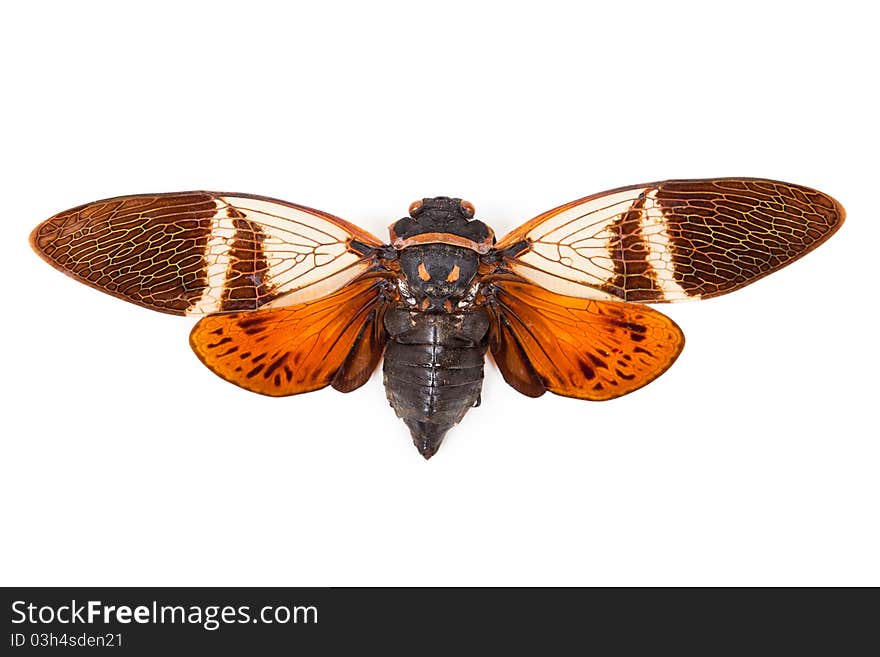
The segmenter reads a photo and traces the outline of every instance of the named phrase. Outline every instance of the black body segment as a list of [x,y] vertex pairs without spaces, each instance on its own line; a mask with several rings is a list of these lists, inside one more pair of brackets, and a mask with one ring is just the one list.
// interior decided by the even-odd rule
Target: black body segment
[[399,257],[401,269],[406,281],[409,302],[417,308],[426,312],[453,312],[468,295],[479,265],[478,255],[466,248],[441,243],[412,246],[401,251]]
[[384,364],[384,382],[388,399],[397,414],[409,426],[415,446],[425,458],[430,458],[438,449],[447,431],[461,420],[470,408],[478,402],[482,385],[484,360],[488,345],[489,316],[484,308],[452,314],[418,312],[403,306],[388,309],[384,320],[388,338]]

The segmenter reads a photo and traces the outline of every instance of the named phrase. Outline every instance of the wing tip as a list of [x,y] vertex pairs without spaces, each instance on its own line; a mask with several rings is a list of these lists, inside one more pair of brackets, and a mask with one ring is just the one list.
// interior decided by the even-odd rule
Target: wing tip
[[[76,276],[75,273],[63,265],[46,250],[45,246],[53,241],[53,238],[44,239],[41,244],[41,234],[44,228],[54,219],[58,216],[57,214],[39,223],[29,234],[28,241],[31,248],[42,260],[58,271],[78,281],[85,282]],[[86,284],[92,287],[97,287],[92,284],[86,282]]]
[[47,259],[47,255],[38,243],[38,235],[45,224],[50,220],[41,221],[29,234],[28,239],[29,244],[33,251],[43,259],[48,261]]
[[832,234],[838,230],[844,223],[847,215],[846,210],[842,204],[837,199],[826,194],[825,196],[832,202],[835,212],[837,215],[837,220]]

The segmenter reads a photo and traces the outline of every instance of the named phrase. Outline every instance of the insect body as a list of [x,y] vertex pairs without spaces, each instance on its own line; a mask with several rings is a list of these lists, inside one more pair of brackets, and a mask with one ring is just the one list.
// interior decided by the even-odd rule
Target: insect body
[[480,399],[485,354],[490,351],[504,379],[521,393],[535,398],[547,391],[587,400],[608,400],[640,388],[664,372],[679,355],[685,340],[676,323],[644,304],[713,297],[740,288],[792,262],[825,241],[843,222],[844,210],[832,197],[805,187],[763,179],[723,178],[669,181],[622,188],[580,199],[533,218],[497,242],[491,227],[476,219],[471,203],[448,197],[427,198],[412,204],[409,215],[391,225],[388,244],[335,216],[301,206],[253,195],[195,192],[119,197],[80,206],[46,219],[31,235],[32,246],[46,261],[82,282],[139,305],[167,313],[203,316],[191,332],[190,344],[203,363],[222,378],[251,391],[274,396],[292,395],[327,387],[347,392],[364,385],[384,355],[384,381],[389,402],[410,429],[416,447],[425,458],[433,456],[445,435]]
[[[475,280],[480,264],[480,249],[488,251],[494,241],[492,231],[480,221],[472,220],[473,209],[459,200],[441,197],[422,201],[411,206],[412,217],[402,219],[391,227],[392,240],[410,240],[399,252],[401,297],[403,301],[385,312],[385,325],[389,338],[384,363],[384,379],[389,402],[410,429],[416,446],[427,459],[435,453],[447,431],[461,420],[467,411],[478,402],[482,385],[484,357],[488,347],[489,316],[485,305],[475,303],[479,287]],[[474,243],[462,246],[463,240],[469,240]],[[426,238],[439,241],[423,243]]]

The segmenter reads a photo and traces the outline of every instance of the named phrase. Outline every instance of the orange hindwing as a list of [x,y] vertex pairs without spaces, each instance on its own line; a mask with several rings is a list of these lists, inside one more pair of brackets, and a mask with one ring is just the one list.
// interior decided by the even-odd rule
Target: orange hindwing
[[345,393],[364,384],[380,360],[384,346],[382,320],[384,311],[383,278],[367,276],[326,297],[295,305],[238,313],[211,315],[197,322],[190,336],[191,347],[206,366],[223,379],[251,391],[272,396],[294,395],[319,389],[331,384]]
[[648,307],[620,302],[595,300],[559,295],[517,278],[502,276],[491,280],[493,321],[491,352],[506,381],[519,391],[534,398],[547,390],[563,396],[592,400],[608,400],[631,392],[647,384],[664,372],[676,359],[684,346],[684,335],[672,320]]

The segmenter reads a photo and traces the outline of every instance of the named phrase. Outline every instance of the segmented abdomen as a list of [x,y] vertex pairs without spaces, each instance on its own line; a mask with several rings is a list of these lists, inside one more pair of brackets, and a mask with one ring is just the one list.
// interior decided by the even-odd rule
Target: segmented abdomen
[[410,428],[417,446],[424,454],[426,450],[433,453],[448,429],[458,423],[479,398],[483,377],[483,366],[487,345],[486,336],[490,320],[484,310],[458,314],[426,314],[401,307],[389,310],[384,319],[389,336],[384,363],[384,380],[388,399],[397,414]]

